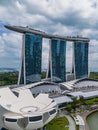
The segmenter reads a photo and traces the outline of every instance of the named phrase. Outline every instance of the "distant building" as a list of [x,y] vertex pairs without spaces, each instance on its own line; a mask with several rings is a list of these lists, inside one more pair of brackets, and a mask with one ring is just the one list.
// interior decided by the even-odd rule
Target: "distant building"
[[89,43],[87,42],[79,41],[75,41],[73,45],[73,51],[74,49],[73,53],[74,51],[73,58],[73,72],[76,80],[77,79],[87,77],[88,77],[88,49]]
[[58,39],[51,39],[50,42],[50,47],[49,62],[49,66],[47,78],[48,77],[49,79],[50,77],[52,81],[55,82],[62,82],[66,81],[65,74],[66,76],[66,41],[65,41]]
[[18,84],[28,84],[33,82],[40,81],[41,79],[41,69],[42,53],[42,36],[32,34],[28,33],[27,33],[23,35],[22,53],[21,63],[21,67],[19,77]]

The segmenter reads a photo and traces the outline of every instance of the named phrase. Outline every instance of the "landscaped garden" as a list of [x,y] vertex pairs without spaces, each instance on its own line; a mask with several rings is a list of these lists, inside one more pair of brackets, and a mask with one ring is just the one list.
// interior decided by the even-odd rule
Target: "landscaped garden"
[[12,85],[17,84],[18,80],[18,71],[14,71],[16,72],[4,72],[0,73],[0,86]]
[[90,78],[94,79],[98,79],[98,72],[90,72],[89,77]]
[[[12,85],[17,84],[18,80],[19,71],[18,73],[18,71],[14,71],[12,72],[0,72],[0,86]],[[46,77],[46,72],[44,71],[41,72],[41,77],[42,79]]]
[[85,110],[92,109],[92,105],[94,105],[98,104],[98,97],[97,97],[90,99],[84,99],[83,97],[79,97],[81,98],[79,99],[74,98],[72,103],[70,105],[70,102],[67,106],[66,104],[66,110],[70,112],[73,110],[73,112],[77,111],[77,108],[81,113],[83,109]]
[[69,122],[67,118],[65,117],[58,117],[60,118],[56,118],[54,119],[46,125],[46,130],[69,130]]

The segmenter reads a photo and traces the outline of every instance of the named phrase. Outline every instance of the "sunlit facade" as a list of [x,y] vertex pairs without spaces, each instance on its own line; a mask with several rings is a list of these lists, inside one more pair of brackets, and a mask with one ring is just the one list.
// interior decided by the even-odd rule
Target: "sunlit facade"
[[41,69],[42,53],[42,37],[38,35],[30,34],[27,33],[23,35],[23,39],[22,52],[21,67],[19,78],[19,82],[17,83],[22,84],[28,84],[33,82],[40,81],[41,79]]
[[73,69],[74,68],[75,79],[84,78],[84,77],[88,77],[88,50],[89,44],[85,42],[81,41],[75,41],[73,46],[74,54],[73,58],[74,62],[73,61],[74,65]]

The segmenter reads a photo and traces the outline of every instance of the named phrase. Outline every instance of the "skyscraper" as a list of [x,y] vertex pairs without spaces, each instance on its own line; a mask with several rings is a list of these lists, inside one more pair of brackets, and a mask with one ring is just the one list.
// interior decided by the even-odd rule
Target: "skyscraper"
[[66,73],[66,66],[65,61],[66,63],[65,59],[66,61],[66,41],[65,41],[58,39],[51,39],[50,42],[50,47],[49,62],[48,77],[52,79],[52,81],[57,82],[61,82],[66,81],[66,77],[65,79]]
[[73,48],[74,52],[73,60],[74,60],[73,64],[74,68],[73,66],[74,70],[74,72],[73,70],[75,77],[75,79],[86,77],[88,77],[88,46],[89,46],[88,42],[79,41],[75,41],[73,44]]
[[41,79],[41,69],[42,53],[42,36],[37,35],[28,33],[25,33],[23,36],[22,52],[21,67],[19,77],[18,84],[26,84],[34,82],[42,80]]
[[76,79],[86,77],[88,76],[88,44],[90,40],[89,38],[77,36],[78,37],[72,37],[68,36],[62,37],[63,36],[49,34],[42,31],[33,29],[28,27],[16,26],[11,26],[5,25],[5,27],[11,30],[21,33],[23,33],[23,40],[22,51],[21,68],[20,70],[18,84],[26,84],[38,81],[42,80],[41,79],[41,70],[42,52],[42,38],[46,38],[51,39],[50,42],[50,46],[49,63],[49,67],[47,73],[47,78],[49,78],[53,80],[51,81],[57,82],[61,82],[66,81],[66,58],[66,41],[69,41],[74,42],[73,47],[73,56],[72,73],[72,77]]

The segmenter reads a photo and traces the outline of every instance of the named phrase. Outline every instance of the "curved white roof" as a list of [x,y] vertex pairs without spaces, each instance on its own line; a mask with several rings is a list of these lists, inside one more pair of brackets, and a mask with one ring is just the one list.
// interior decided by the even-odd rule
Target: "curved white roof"
[[90,86],[97,86],[98,88],[98,81],[88,80],[87,81],[83,81],[79,82],[74,85],[74,88],[80,88]]
[[72,90],[74,88],[80,88],[90,86],[97,86],[98,88],[98,80],[95,80],[87,78],[83,78],[79,79],[66,82],[60,83],[60,85],[62,85],[69,90]]
[[81,97],[81,96],[85,98],[86,99],[97,97],[98,97],[98,90],[94,91],[84,92],[81,91],[68,93],[67,95],[69,95],[75,97]]
[[52,101],[54,100],[50,98],[49,99],[48,94],[39,94],[35,99],[32,95],[32,94],[29,89],[20,90],[19,93],[19,97],[16,97],[13,93],[9,88],[3,88],[1,89],[0,90],[0,105],[7,110],[13,112],[25,115],[26,113],[26,115],[33,114],[33,115],[42,113],[48,111],[49,109],[53,109],[51,108],[56,105],[56,103]]
[[61,85],[68,89],[68,90],[72,90],[74,85],[75,84],[77,80],[71,80],[73,81],[64,82],[59,84]]
[[13,88],[14,91],[19,92],[20,90],[29,89],[42,85],[48,84],[51,85],[56,85],[56,83],[53,83],[45,81],[40,81],[42,82],[37,82],[26,85],[23,85],[19,87],[18,85],[16,88]]
[[73,102],[71,98],[67,96],[61,96],[59,97],[53,98],[58,105],[64,103],[68,103]]

